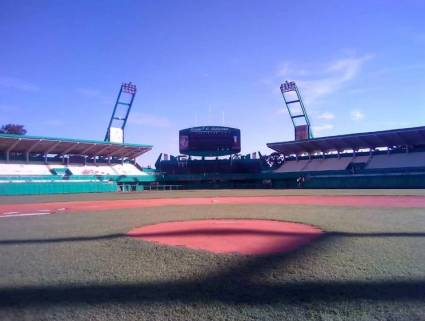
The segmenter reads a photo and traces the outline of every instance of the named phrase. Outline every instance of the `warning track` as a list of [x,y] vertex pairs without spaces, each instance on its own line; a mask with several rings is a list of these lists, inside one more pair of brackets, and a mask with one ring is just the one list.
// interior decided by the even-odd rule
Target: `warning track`
[[151,207],[172,206],[209,205],[230,205],[234,204],[245,205],[255,204],[274,205],[303,205],[334,206],[384,208],[425,208],[425,196],[312,196],[302,195],[300,196],[249,196],[219,197],[198,197],[176,198],[144,199],[112,200],[81,201],[63,202],[37,203],[15,204],[0,205],[0,218],[21,216],[42,215],[69,212],[90,212]]

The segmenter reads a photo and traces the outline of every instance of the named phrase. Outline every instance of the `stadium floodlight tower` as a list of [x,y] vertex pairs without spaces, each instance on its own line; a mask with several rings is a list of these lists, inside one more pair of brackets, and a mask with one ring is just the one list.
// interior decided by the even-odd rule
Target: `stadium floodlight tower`
[[295,140],[304,140],[313,138],[313,134],[311,128],[310,122],[299,91],[297,86],[294,81],[285,81],[280,87],[281,92],[293,124],[295,132]]
[[130,82],[128,83],[123,83],[120,88],[120,89],[107,130],[104,141],[114,143],[124,143],[124,131],[129,115],[132,106],[137,90],[136,86]]

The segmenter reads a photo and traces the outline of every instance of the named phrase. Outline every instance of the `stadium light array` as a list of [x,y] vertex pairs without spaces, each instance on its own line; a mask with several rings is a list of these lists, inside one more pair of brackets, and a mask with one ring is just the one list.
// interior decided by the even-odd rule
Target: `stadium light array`
[[126,93],[133,94],[135,94],[137,90],[136,85],[135,85],[130,82],[128,83],[123,83],[122,86],[122,91]]
[[295,91],[296,89],[296,85],[294,81],[288,82],[289,81],[285,81],[281,86],[280,88],[282,93],[288,92],[291,91]]

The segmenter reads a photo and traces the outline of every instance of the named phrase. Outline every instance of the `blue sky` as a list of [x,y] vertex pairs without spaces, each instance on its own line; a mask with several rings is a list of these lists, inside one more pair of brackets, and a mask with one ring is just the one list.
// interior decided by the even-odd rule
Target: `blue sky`
[[269,152],[265,143],[293,139],[293,129],[279,91],[279,84],[287,79],[297,81],[312,121],[315,137],[346,133],[425,125],[425,1],[224,1],[219,0],[209,1],[53,1],[35,0],[17,1],[1,0],[0,5],[0,123],[14,122],[24,124],[28,130],[27,134],[92,139],[103,139],[116,95],[122,81],[133,81],[139,88],[126,132],[126,142],[154,144],[154,150],[139,160],[142,165],[153,164],[160,152],[178,154],[178,130],[195,125],[223,125],[241,128],[243,153],[256,151]]

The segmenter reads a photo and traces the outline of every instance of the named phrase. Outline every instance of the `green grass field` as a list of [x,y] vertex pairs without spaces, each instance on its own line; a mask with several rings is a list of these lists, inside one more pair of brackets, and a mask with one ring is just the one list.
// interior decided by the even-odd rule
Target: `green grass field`
[[[365,208],[289,205],[205,205],[162,207],[24,217],[6,218],[0,219],[0,320],[356,320],[425,320],[425,210],[421,208]],[[280,220],[312,224],[326,231],[325,236],[307,246],[290,253],[266,256],[219,255],[201,251],[163,246],[130,238],[124,235],[134,227],[161,222],[204,218],[254,218]],[[0,204],[107,199],[254,195],[425,195],[425,190],[289,190],[212,191],[149,192],[129,194],[109,194],[15,197],[0,198]]]

